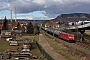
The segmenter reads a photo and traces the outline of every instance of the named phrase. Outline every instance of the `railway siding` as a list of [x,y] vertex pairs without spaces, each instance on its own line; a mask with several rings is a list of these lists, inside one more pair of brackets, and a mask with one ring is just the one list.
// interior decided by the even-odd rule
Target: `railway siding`
[[89,54],[90,56],[90,50],[89,49],[82,46],[78,45],[74,43],[70,43],[62,41],[59,39],[58,38],[58,42],[63,43],[61,44],[65,44],[64,45],[69,47],[80,51],[86,54]]
[[[86,47],[83,46],[75,43],[69,43],[60,39],[55,37],[55,39],[54,40],[62,44],[67,47],[73,49],[79,52],[78,54],[80,55],[79,58],[84,56],[84,55],[87,56],[88,59],[90,59],[89,55],[90,56],[90,49]],[[46,35],[49,36],[50,38],[53,38],[53,36],[47,33],[45,33]],[[71,54],[76,55],[74,50],[74,53]],[[80,54],[81,54],[81,55]]]

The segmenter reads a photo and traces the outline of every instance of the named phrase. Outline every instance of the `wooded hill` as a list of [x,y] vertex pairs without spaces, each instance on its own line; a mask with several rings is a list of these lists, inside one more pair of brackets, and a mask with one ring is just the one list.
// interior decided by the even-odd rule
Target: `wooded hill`
[[72,13],[70,14],[62,14],[58,16],[54,19],[51,20],[53,21],[75,21],[86,20],[90,20],[90,14],[84,13]]

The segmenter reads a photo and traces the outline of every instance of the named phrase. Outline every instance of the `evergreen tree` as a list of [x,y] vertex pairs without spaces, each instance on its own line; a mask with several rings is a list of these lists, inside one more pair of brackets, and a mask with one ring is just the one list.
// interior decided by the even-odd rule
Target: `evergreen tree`
[[8,22],[6,18],[6,15],[3,23],[2,31],[3,30],[8,30]]
[[21,27],[19,22],[18,21],[17,30],[21,30]]
[[33,34],[34,30],[34,28],[31,22],[27,25],[27,33],[29,34]]
[[38,34],[39,32],[39,30],[38,23],[35,23],[34,26],[34,34]]

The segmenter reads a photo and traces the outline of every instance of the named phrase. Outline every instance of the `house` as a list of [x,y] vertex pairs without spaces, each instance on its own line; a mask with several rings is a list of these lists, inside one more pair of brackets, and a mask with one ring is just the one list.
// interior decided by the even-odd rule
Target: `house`
[[12,31],[13,30],[1,30],[1,35],[5,35],[3,36],[7,35],[10,36]]
[[57,22],[49,21],[45,23],[45,27],[49,27],[58,28],[59,26],[59,24]]
[[23,50],[21,51],[30,51],[31,46],[30,41],[30,39],[25,38],[23,41]]
[[16,41],[9,41],[10,45],[13,46],[18,46],[18,42]]
[[22,32],[21,30],[13,30],[12,32],[13,34],[11,35],[16,36],[16,35],[20,36]]
[[6,40],[7,38],[11,38],[11,30],[1,30],[1,40]]
[[0,25],[0,29],[2,29],[3,24],[1,22]]
[[54,29],[54,27],[57,28],[59,27],[59,24],[56,22],[52,22],[53,26]]
[[45,27],[50,27],[51,23],[50,25],[50,22],[46,22],[45,25]]
[[12,40],[12,38],[7,38],[6,41],[8,41]]

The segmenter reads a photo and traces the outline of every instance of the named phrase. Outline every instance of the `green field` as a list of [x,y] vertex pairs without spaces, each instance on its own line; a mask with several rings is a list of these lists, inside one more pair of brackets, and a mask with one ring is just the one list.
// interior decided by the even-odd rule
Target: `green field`
[[0,41],[0,52],[2,53],[7,49],[16,49],[20,46],[11,46],[10,47],[9,42],[1,40]]
[[[10,46],[8,41],[0,40],[0,51],[2,54],[5,50],[9,49],[13,49],[16,50],[17,48],[22,46],[22,44],[21,44],[18,46]],[[37,46],[34,44],[34,48],[30,51],[33,55],[35,55],[39,57],[41,56],[41,54]],[[22,39],[26,38],[29,38],[30,40],[34,40],[32,39],[38,40],[38,35],[36,36],[28,36],[30,35],[27,36],[17,37]],[[16,40],[20,43],[22,43],[23,40]],[[13,59],[7,59],[10,60],[15,60]],[[4,59],[3,58],[3,60],[4,60]]]

